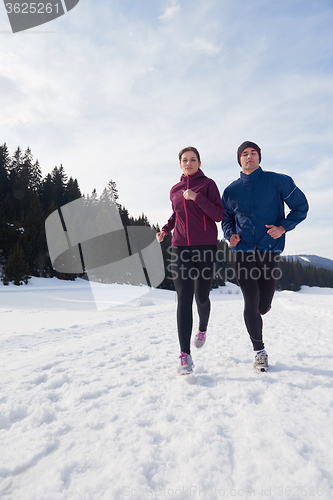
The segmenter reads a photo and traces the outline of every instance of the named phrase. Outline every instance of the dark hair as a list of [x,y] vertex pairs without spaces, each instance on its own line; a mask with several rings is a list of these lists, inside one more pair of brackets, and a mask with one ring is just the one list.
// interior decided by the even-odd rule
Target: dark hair
[[190,147],[183,148],[179,153],[179,161],[181,161],[181,158],[184,153],[188,151],[194,152],[196,155],[199,162],[199,163],[201,162],[200,157],[200,155],[197,149],[193,147],[189,146]]

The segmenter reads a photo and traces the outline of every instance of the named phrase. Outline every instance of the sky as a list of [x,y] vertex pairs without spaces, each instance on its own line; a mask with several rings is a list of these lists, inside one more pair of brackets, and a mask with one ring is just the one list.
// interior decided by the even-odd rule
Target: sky
[[333,259],[333,119],[333,4],[330,0],[151,0],[80,0],[77,6],[56,20],[24,32],[12,34],[4,5],[0,8],[0,144],[6,143],[12,155],[18,146],[31,149],[34,159],[38,159],[44,176],[61,163],[69,177],[77,178],[82,194],[89,194],[95,189],[100,194],[111,179],[116,182],[120,202],[134,217],[145,213],[150,223],[164,225],[171,214],[169,190],[180,179],[178,152],[185,146],[194,146],[200,151],[203,171],[216,182],[222,194],[225,187],[240,175],[235,151],[244,140],[251,140],[260,145],[262,152],[261,168],[291,175],[308,198],[310,209],[308,219],[288,234],[285,254],[314,254]]

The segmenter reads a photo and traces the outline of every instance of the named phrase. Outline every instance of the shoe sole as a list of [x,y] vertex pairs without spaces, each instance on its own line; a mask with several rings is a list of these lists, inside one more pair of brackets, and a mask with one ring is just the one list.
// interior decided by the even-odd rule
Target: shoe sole
[[258,372],[265,372],[269,371],[269,367],[253,367],[254,370]]
[[190,371],[184,371],[180,372],[178,371],[177,373],[179,376],[188,375],[193,373],[194,364],[193,363],[192,368]]
[[204,347],[205,343],[204,342],[201,346],[197,346],[194,342],[194,347],[197,349],[202,349],[200,348]]

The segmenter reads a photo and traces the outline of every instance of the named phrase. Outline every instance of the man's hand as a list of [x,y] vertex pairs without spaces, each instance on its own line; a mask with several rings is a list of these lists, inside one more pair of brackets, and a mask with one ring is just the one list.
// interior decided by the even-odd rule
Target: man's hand
[[240,235],[236,234],[233,234],[230,238],[230,244],[232,247],[236,247],[239,242],[241,239]]
[[284,227],[280,225],[281,226],[268,225],[266,225],[264,226],[270,229],[267,232],[273,239],[277,239],[283,235],[286,231]]

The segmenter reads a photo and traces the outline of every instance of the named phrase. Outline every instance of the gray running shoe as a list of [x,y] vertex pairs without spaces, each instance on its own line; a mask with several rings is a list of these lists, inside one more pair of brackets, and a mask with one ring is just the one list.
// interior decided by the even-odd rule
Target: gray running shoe
[[200,348],[202,348],[205,343],[206,339],[206,332],[202,332],[198,331],[198,332],[195,336],[194,342],[194,346],[199,349]]
[[266,351],[264,350],[256,354],[255,359],[255,361],[253,367],[256,370],[262,372],[267,372],[269,368],[268,363],[268,356]]
[[193,368],[194,366],[191,355],[186,353],[181,352],[181,355],[179,356],[180,360],[180,364],[178,370],[178,374],[181,375],[185,375],[189,374],[193,372]]

